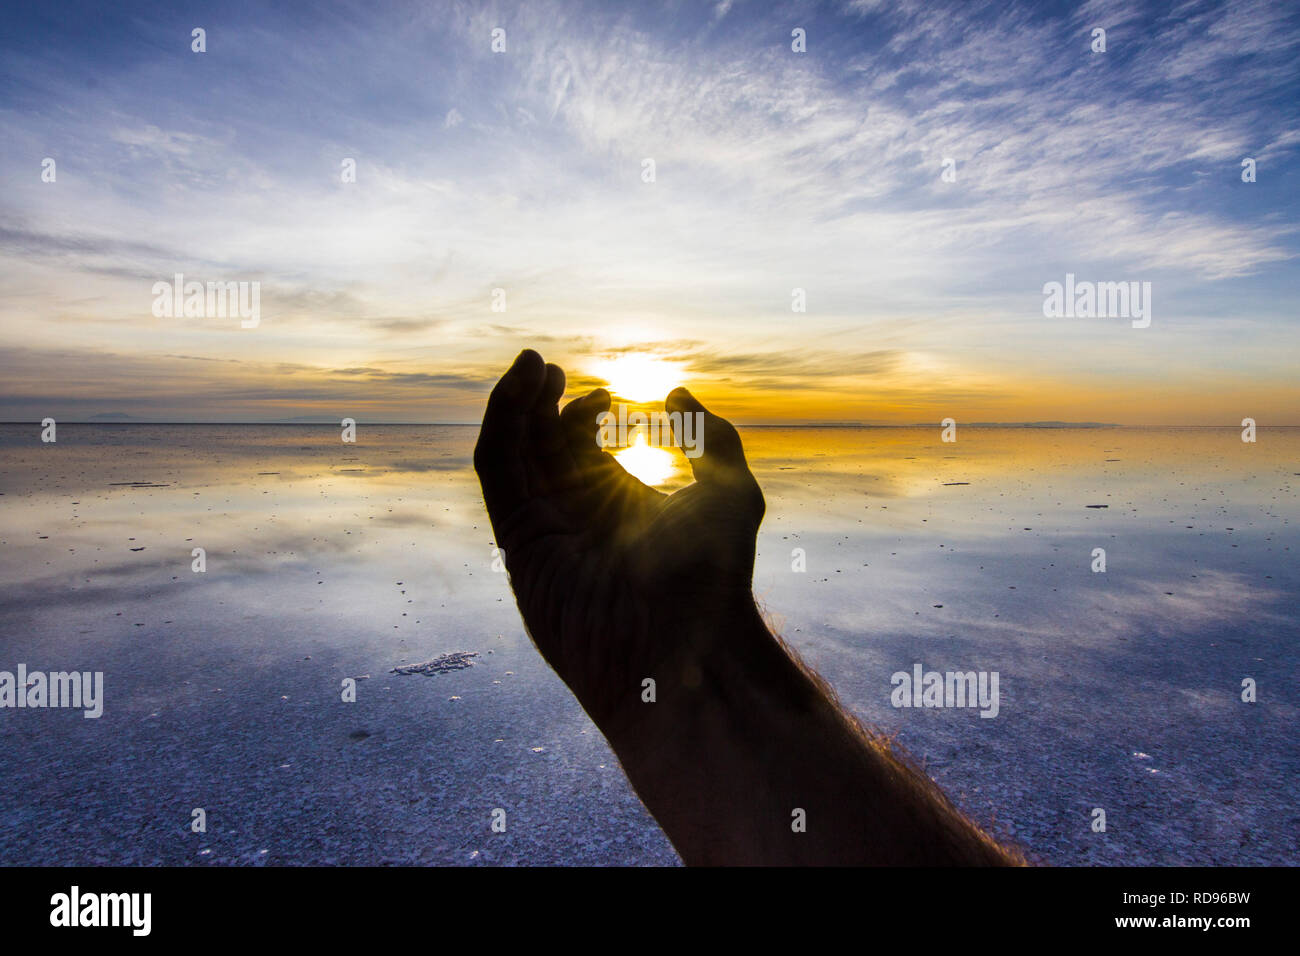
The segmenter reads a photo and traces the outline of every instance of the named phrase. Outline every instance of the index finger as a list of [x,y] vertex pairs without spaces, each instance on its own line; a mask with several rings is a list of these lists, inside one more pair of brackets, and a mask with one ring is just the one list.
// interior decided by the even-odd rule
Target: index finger
[[530,414],[546,376],[545,363],[537,352],[525,348],[498,382],[490,395],[474,453],[474,465],[483,491],[485,504],[495,527],[526,501],[529,495],[527,472],[521,450]]

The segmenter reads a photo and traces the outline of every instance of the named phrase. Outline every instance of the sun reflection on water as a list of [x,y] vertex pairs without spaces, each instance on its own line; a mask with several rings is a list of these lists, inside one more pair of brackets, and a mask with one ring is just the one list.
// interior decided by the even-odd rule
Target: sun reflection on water
[[663,484],[675,473],[674,457],[668,450],[648,445],[644,430],[638,429],[633,444],[615,454],[615,458],[623,468],[646,485],[653,486]]

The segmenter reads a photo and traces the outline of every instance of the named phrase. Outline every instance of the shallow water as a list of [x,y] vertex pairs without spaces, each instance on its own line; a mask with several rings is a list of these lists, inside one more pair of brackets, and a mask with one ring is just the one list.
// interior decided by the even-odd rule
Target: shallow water
[[[59,426],[57,444],[41,444],[37,425],[0,425],[0,669],[104,671],[105,715],[92,721],[71,710],[0,710],[0,862],[667,863],[677,857],[630,791],[602,738],[524,636],[504,575],[492,573],[492,537],[469,460],[476,428],[361,425],[356,444],[342,444],[335,426]],[[1295,863],[1297,855],[1297,535],[1300,429],[1261,429],[1256,444],[1242,443],[1238,429],[960,429],[957,443],[940,442],[939,429],[752,428],[741,431],[767,500],[754,587],[773,623],[865,721],[893,735],[980,821],[1048,863]],[[974,708],[893,708],[891,674],[924,670],[998,672],[999,715],[984,720]],[[390,670],[460,651],[478,654],[470,667],[427,676]],[[356,704],[339,699],[342,678],[358,678]],[[507,810],[507,833],[489,831],[492,809]],[[207,833],[190,832],[191,810],[206,810]],[[1241,701],[1243,678],[1258,682],[1258,703]],[[206,573],[191,571],[193,547],[206,549]],[[1106,573],[1092,572],[1094,548],[1106,549]],[[1092,832],[1094,808],[1106,810],[1106,833]],[[689,480],[681,457],[667,488]],[[791,570],[800,547],[807,571]]]

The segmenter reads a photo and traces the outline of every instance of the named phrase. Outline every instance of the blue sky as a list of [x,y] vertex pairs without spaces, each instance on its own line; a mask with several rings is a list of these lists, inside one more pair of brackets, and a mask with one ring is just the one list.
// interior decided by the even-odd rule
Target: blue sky
[[[1300,423],[1297,238],[1300,137],[1300,6],[1278,3],[1050,4],[734,3],[319,4],[53,4],[12,9],[0,45],[0,291],[0,419],[78,418],[109,411],[168,420],[265,420],[317,414],[366,420],[476,421],[487,389],[520,347],[533,346],[568,369],[573,389],[591,388],[617,355],[650,355],[739,421],[1103,420],[1130,423]],[[150,312],[152,285],[180,271],[192,279],[260,281],[262,322],[252,330],[216,318],[160,319]],[[1070,272],[1086,280],[1152,282],[1152,324],[1044,317],[1042,286]],[[1244,157],[1256,159],[1257,182],[1240,181]],[[792,289],[805,289],[807,312],[791,312]],[[206,53],[191,52],[193,28],[206,30]],[[1094,27],[1106,29],[1106,52],[1090,50]],[[805,30],[807,53],[791,51],[792,29]],[[344,159],[356,160],[356,183],[340,181]],[[56,159],[56,182],[41,181],[44,158]],[[506,52],[492,52],[493,29],[505,29]],[[943,159],[955,159],[956,182],[942,181]],[[506,311],[491,311],[496,288],[506,290]]]

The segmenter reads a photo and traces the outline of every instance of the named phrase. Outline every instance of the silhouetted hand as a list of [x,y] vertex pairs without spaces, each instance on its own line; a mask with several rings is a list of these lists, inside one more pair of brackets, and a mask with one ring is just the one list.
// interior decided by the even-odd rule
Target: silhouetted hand
[[691,680],[730,616],[753,608],[751,585],[756,533],[764,513],[763,495],[747,466],[738,433],[730,423],[708,412],[685,388],[672,391],[664,405],[669,412],[703,413],[702,455],[691,460],[696,482],[669,496],[646,486],[597,445],[597,416],[610,409],[610,395],[602,388],[557,409],[565,384],[564,372],[526,349],[496,385],[489,400],[474,458],[498,546],[502,547],[522,617],[537,647],[616,747],[639,704],[643,678]]
[[[610,407],[610,397],[602,388],[557,410],[565,383],[563,371],[526,349],[493,390],[474,456],[486,504],[526,626],[547,661],[568,685],[610,743],[639,796],[688,863],[1006,864],[1019,861],[965,818],[925,775],[896,757],[887,743],[861,726],[829,689],[761,620],[751,590],[756,533],[764,512],[763,496],[747,465],[737,431],[680,388],[667,396],[667,411],[703,414],[702,456],[691,460],[696,482],[669,496],[643,485],[597,445],[598,415]],[[655,680],[657,695],[641,697],[645,678]],[[807,821],[806,830],[791,826],[792,813]]]

